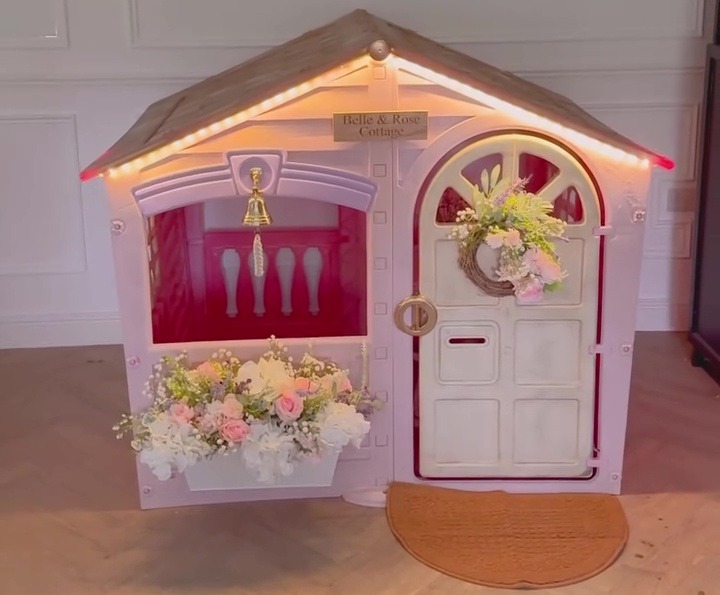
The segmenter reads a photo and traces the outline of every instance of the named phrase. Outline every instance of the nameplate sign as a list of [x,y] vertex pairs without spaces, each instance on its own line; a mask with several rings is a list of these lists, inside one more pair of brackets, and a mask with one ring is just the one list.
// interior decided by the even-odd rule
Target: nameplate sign
[[414,111],[399,111],[395,112],[371,112],[349,113],[337,113],[333,115],[333,127],[334,141],[383,141],[400,139],[409,140],[426,139],[428,132],[428,112]]

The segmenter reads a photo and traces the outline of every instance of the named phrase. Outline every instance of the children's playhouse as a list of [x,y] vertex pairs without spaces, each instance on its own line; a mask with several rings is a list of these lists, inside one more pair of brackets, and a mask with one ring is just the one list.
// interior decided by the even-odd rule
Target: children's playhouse
[[[270,486],[253,485],[228,461],[201,463],[194,472],[160,481],[139,463],[139,484],[143,508],[240,500],[334,496],[381,504],[382,489],[391,481],[422,482],[461,489],[536,492],[620,492],[645,205],[653,165],[671,168],[673,163],[604,126],[568,99],[360,10],[153,104],[121,139],[82,173],[85,180],[101,175],[107,187],[131,409],[144,408],[143,385],[161,356],[187,350],[190,358],[202,359],[222,347],[242,357],[257,357],[273,334],[292,350],[311,344],[315,355],[333,357],[386,403],[371,419],[371,429],[360,448],[345,447],[327,481],[306,478]],[[489,171],[504,179],[526,179],[528,190],[552,203],[553,216],[566,222],[566,240],[556,244],[566,275],[561,288],[530,304],[512,295],[483,291],[458,264],[458,244],[450,235],[459,211],[472,204],[474,193]],[[486,245],[473,260],[489,278],[497,255]],[[260,265],[253,245],[259,229],[262,242]]]

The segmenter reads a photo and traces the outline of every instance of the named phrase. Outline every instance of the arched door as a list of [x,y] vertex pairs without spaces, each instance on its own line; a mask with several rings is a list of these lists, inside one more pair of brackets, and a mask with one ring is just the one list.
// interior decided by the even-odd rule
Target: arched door
[[[433,329],[416,340],[416,470],[424,478],[513,478],[584,477],[592,472],[587,462],[593,455],[596,386],[593,347],[596,342],[598,319],[600,240],[592,232],[601,222],[601,205],[593,185],[581,164],[561,147],[541,138],[517,133],[488,137],[466,146],[447,159],[425,186],[416,214],[415,289],[419,300],[429,302],[430,319],[423,317],[423,303],[411,308],[420,324]],[[503,178],[531,177],[526,188],[554,203],[555,215],[567,221],[567,242],[558,243],[558,252],[568,276],[562,289],[531,305],[518,304],[515,297],[496,298],[484,294],[467,279],[456,263],[458,246],[448,236],[458,209],[472,202],[472,187],[479,183],[481,171],[501,164]],[[479,261],[485,270],[491,270],[495,253],[489,249],[479,251]]]

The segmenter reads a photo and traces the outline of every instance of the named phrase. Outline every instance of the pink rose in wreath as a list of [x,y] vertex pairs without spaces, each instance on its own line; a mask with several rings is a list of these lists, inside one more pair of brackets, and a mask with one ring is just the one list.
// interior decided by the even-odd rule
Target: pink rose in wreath
[[276,413],[281,420],[287,423],[291,423],[299,418],[303,410],[303,400],[296,392],[286,391],[274,401],[274,408]]
[[250,429],[249,425],[242,420],[237,419],[228,421],[220,427],[220,435],[229,442],[234,443],[239,443],[243,441],[249,433]]
[[544,291],[544,285],[539,279],[533,278],[523,282],[523,284],[516,288],[515,292],[519,303],[532,303],[537,302],[542,299]]

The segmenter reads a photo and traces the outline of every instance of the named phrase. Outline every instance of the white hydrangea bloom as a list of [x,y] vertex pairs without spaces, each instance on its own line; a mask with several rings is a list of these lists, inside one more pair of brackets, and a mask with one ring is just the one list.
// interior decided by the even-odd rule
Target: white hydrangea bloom
[[320,427],[319,436],[324,443],[333,448],[340,449],[350,443],[358,448],[370,428],[370,423],[353,406],[343,403],[331,402],[319,413],[317,421]]
[[279,477],[290,475],[294,469],[291,459],[295,452],[294,437],[282,432],[279,428],[268,423],[252,423],[250,427],[250,432],[242,443],[241,452],[245,463],[247,467],[257,472],[259,481],[263,483],[273,483]]
[[149,466],[158,479],[165,480],[170,479],[173,469],[183,472],[187,468],[210,454],[212,449],[208,444],[198,438],[191,425],[177,423],[167,414],[163,414],[147,425],[149,437],[139,455],[140,461]]

